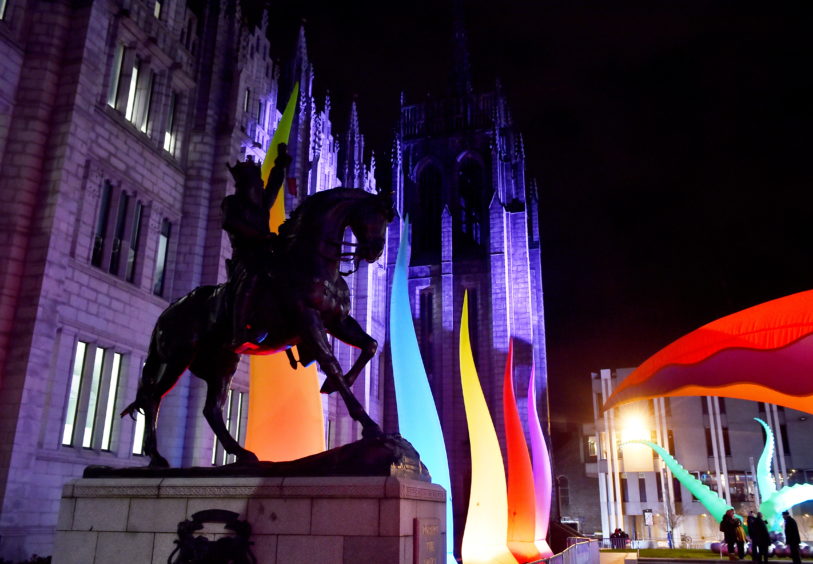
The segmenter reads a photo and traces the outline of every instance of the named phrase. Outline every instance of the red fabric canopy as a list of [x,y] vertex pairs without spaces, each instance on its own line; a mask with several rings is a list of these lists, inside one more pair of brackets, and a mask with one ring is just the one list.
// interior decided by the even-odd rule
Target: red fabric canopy
[[767,402],[813,413],[813,289],[760,304],[714,321],[678,339],[648,359],[619,385],[603,407],[607,409],[622,403],[662,396],[712,395]]

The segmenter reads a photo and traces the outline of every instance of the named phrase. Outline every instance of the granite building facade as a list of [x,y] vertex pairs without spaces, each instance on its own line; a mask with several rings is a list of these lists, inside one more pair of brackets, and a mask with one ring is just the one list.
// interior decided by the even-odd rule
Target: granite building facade
[[[315,72],[302,29],[292,59],[280,63],[271,58],[266,14],[248,14],[239,1],[111,0],[64,1],[0,0],[0,238],[0,557],[18,559],[51,551],[62,485],[90,464],[141,465],[142,420],[119,419],[117,412],[133,398],[153,323],[168,303],[199,285],[223,282],[230,249],[220,225],[220,202],[233,189],[225,163],[264,155],[294,81],[301,91],[289,146],[293,161],[284,189],[288,210],[308,194],[340,185],[375,191],[375,158],[365,149],[359,109],[354,104],[346,121],[334,122],[329,101],[314,95]],[[547,410],[540,252],[536,191],[525,185],[523,142],[513,126],[502,91],[475,93],[463,73],[462,89],[444,101],[403,104],[393,151],[392,178],[399,214],[409,214],[415,224],[410,282],[416,326],[446,433],[456,497],[456,518],[463,515],[466,498],[468,449],[455,351],[463,289],[470,291],[475,354],[484,388],[500,429],[501,379],[509,337],[516,339],[518,391],[522,396],[535,363],[543,419]],[[354,296],[353,315],[383,345],[353,389],[373,418],[394,431],[397,422],[391,387],[387,331],[388,294],[399,236],[396,221],[384,255],[347,278]],[[204,466],[228,461],[200,414],[205,391],[198,379],[184,377],[167,397],[161,411],[161,450],[173,465]],[[358,438],[360,432],[336,394],[322,397],[330,448]],[[250,390],[244,360],[233,382],[227,414],[232,431],[242,442]],[[348,367],[355,351],[337,343],[338,361]]]

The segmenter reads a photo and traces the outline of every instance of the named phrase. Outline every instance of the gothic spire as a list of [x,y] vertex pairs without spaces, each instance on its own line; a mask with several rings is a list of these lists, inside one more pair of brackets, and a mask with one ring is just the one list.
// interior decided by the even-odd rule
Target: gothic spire
[[472,86],[470,60],[467,41],[466,28],[464,20],[463,0],[453,0],[453,71],[452,75],[453,79],[453,92],[455,96],[463,96],[472,93]]

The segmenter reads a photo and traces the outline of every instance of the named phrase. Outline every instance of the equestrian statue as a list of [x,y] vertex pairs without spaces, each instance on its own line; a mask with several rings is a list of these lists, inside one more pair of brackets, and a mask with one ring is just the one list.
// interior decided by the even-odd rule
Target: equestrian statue
[[[238,465],[258,461],[254,453],[241,447],[228,431],[223,420],[222,409],[241,354],[259,355],[279,352],[297,346],[301,363],[308,364],[315,360],[326,376],[323,393],[339,392],[351,416],[361,424],[363,438],[380,437],[381,431],[349,388],[377,350],[377,342],[349,315],[350,294],[341,269],[343,261],[351,259],[356,269],[362,259],[374,263],[383,252],[387,227],[395,216],[390,192],[371,193],[355,188],[334,188],[306,197],[274,235],[269,231],[269,212],[290,160],[282,143],[266,188],[262,180],[260,166],[249,160],[229,168],[235,181],[236,193],[223,199],[223,225],[233,245],[232,259],[227,262],[229,277],[225,284],[200,286],[171,304],[156,320],[135,400],[120,414],[133,416],[137,410],[145,414],[144,453],[150,457],[150,467],[169,467],[168,461],[157,450],[156,428],[160,402],[187,369],[208,384],[203,414],[227,453],[235,455]],[[362,351],[348,372],[344,375],[327,339],[328,334]],[[345,242],[345,229],[350,228],[356,243]],[[353,252],[342,252],[348,246]]]

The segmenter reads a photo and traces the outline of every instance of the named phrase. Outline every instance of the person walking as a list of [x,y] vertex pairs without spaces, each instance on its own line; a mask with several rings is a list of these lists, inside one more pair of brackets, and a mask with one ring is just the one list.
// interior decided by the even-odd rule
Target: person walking
[[759,562],[768,563],[768,552],[771,541],[769,532],[766,523],[763,519],[761,512],[757,512],[752,524],[749,525],[749,534],[751,538],[752,556],[756,553],[755,562]]
[[720,530],[724,535],[724,541],[727,546],[729,560],[736,560],[737,556],[735,552],[735,544],[736,546],[738,541],[737,534],[737,530],[740,526],[741,522],[735,518],[733,508],[726,511],[720,524]]
[[794,518],[790,516],[789,511],[784,511],[783,515],[785,527],[785,541],[790,550],[793,564],[801,564],[800,547],[799,547],[801,540],[797,524]]

